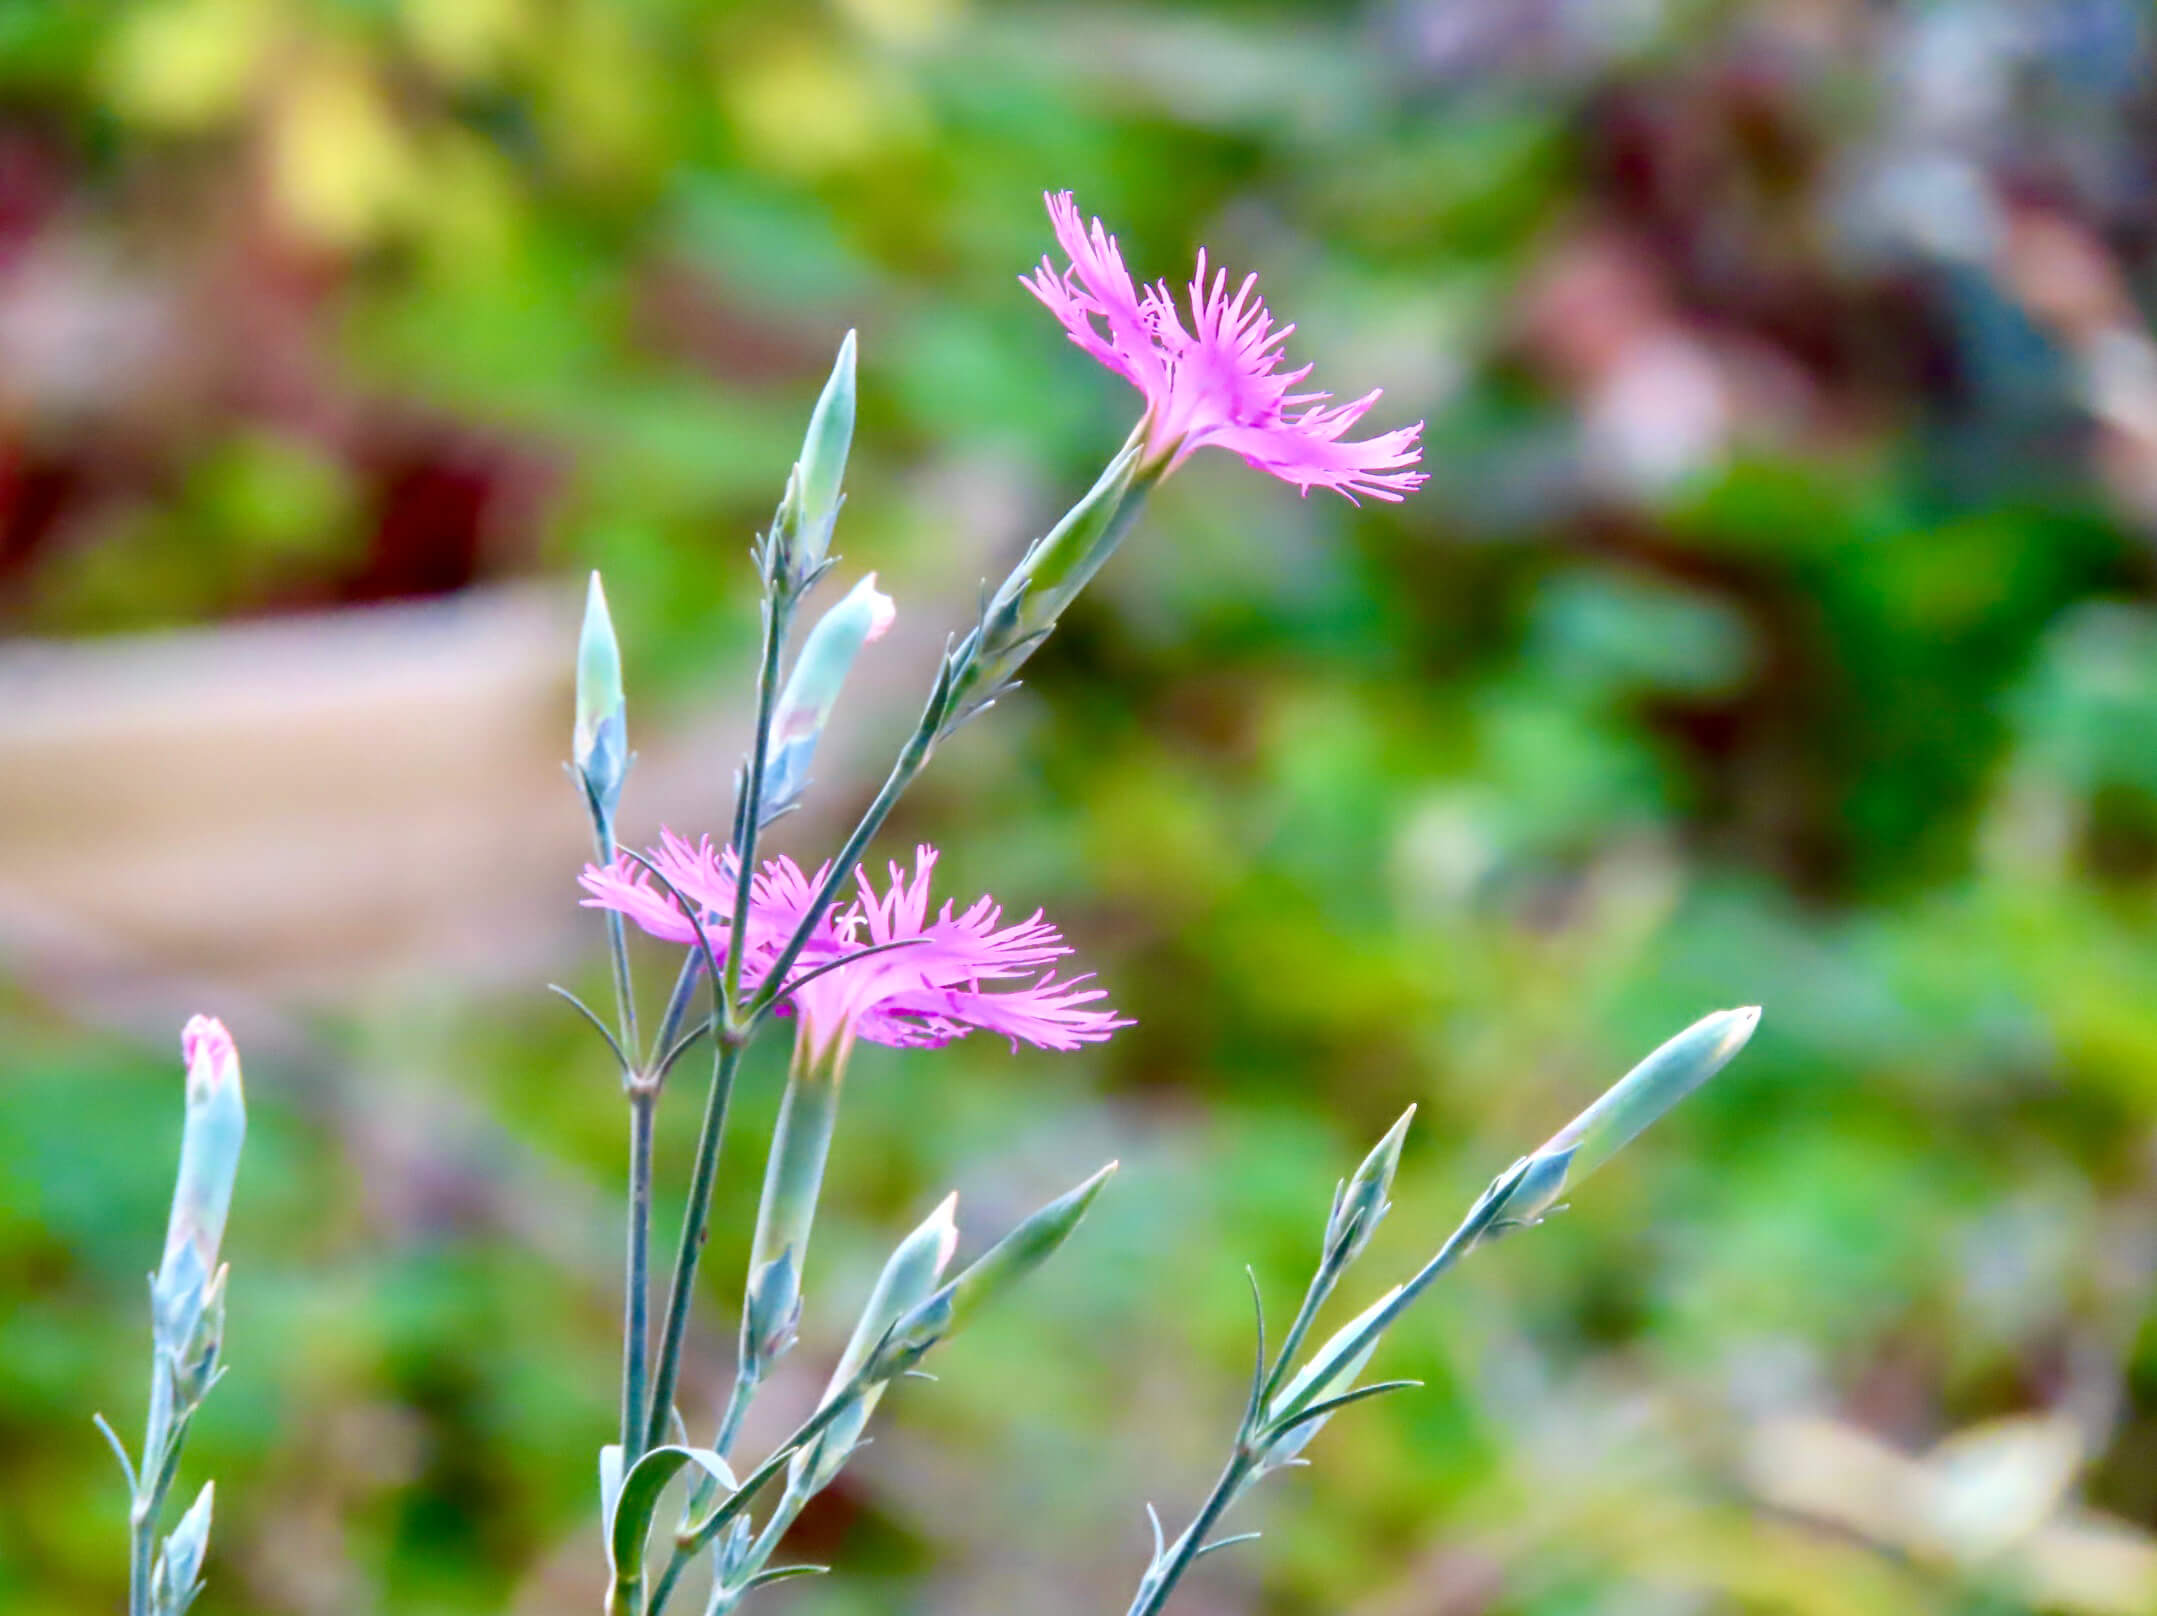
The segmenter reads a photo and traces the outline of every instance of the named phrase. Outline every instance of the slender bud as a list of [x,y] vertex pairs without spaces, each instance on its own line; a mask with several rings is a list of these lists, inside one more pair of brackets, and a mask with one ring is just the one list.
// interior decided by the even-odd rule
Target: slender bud
[[164,1541],[151,1581],[150,1604],[157,1616],[182,1616],[194,1599],[211,1524],[214,1496],[214,1482],[206,1482],[192,1505]]
[[[1359,1343],[1357,1337],[1394,1303],[1402,1288],[1396,1285],[1332,1336],[1307,1361],[1270,1402],[1264,1414],[1268,1425],[1294,1410],[1350,1392],[1382,1338],[1382,1331]],[[1269,1446],[1261,1462],[1261,1469],[1274,1469],[1294,1459],[1322,1426],[1326,1416],[1298,1424]]]
[[1499,1215],[1508,1223],[1532,1222],[1552,1207],[1565,1190],[1579,1182],[1716,1073],[1746,1044],[1759,1022],[1760,1008],[1753,1006],[1712,1013],[1659,1046],[1517,1168],[1518,1176]]
[[1374,1231],[1390,1207],[1390,1188],[1397,1170],[1405,1136],[1417,1108],[1411,1105],[1365,1158],[1337,1200],[1326,1231],[1325,1250],[1330,1255],[1339,1249],[1335,1270],[1343,1269],[1366,1249]]
[[1112,1161],[1072,1190],[1033,1213],[939,1291],[907,1312],[890,1335],[881,1367],[895,1375],[912,1365],[931,1347],[958,1331],[978,1310],[1046,1261],[1068,1238],[1118,1164]]
[[[934,1291],[956,1247],[958,1233],[954,1217],[957,1197],[953,1193],[895,1249],[882,1272],[824,1393],[826,1404],[842,1393],[854,1380],[893,1326]],[[788,1486],[801,1495],[812,1494],[828,1486],[855,1447],[887,1383],[879,1380],[860,1394],[845,1411],[836,1416],[810,1447],[797,1453],[790,1466]]]
[[611,821],[627,768],[626,715],[619,647],[599,574],[595,570],[590,577],[577,661],[576,708],[573,736],[573,764],[587,789],[594,811]]
[[186,1110],[180,1159],[163,1255],[152,1289],[153,1317],[159,1345],[178,1352],[194,1337],[206,1307],[213,1297],[213,1282],[245,1132],[245,1111],[237,1050],[227,1029],[215,1018],[197,1015],[183,1028],[182,1047],[188,1066]]
[[842,497],[841,490],[855,424],[856,408],[856,333],[850,330],[842,342],[833,368],[811,416],[801,455],[790,478],[779,521],[787,531],[784,552],[791,587],[804,588],[824,564]]
[[1136,515],[1146,492],[1139,475],[1140,446],[1133,442],[1113,460],[1082,499],[1047,534],[1033,543],[984,610],[976,659],[960,687],[954,708],[963,714],[993,696],[1050,633],[1066,608],[1117,547]]
[[873,571],[821,617],[804,641],[775,707],[761,799],[766,821],[796,804],[808,782],[808,770],[822,733],[861,648],[883,637],[897,616],[893,600],[878,590]]

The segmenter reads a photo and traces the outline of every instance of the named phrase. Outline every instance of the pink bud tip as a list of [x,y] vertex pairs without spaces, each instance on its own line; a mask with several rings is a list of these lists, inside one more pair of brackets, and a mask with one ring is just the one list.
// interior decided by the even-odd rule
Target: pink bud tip
[[868,591],[868,603],[872,614],[864,643],[872,643],[882,638],[894,624],[897,615],[895,601],[875,588],[876,574],[872,571],[863,578],[862,584]]
[[198,1013],[185,1024],[181,1037],[183,1055],[187,1065],[190,1090],[207,1095],[221,1088],[225,1082],[237,1079],[239,1069],[236,1045],[222,1020]]

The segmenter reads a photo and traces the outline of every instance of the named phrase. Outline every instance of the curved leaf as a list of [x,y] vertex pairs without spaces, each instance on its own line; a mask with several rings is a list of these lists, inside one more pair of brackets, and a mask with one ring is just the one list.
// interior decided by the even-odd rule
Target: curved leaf
[[733,1493],[740,1484],[724,1460],[713,1450],[667,1444],[644,1453],[622,1478],[614,1500],[608,1527],[609,1563],[618,1582],[626,1574],[634,1576],[641,1566],[651,1521],[665,1487],[686,1467],[694,1465]]

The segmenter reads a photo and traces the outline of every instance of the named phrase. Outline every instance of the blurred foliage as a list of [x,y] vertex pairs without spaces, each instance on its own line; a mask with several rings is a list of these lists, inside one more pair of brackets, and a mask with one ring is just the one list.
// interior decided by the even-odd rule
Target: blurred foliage
[[[1397,1210],[1359,1276],[1406,1271],[1493,1172],[1700,1011],[1761,1001],[1753,1048],[1533,1237],[1510,1241],[1449,1281],[1377,1367],[1430,1389],[1337,1420],[1250,1517],[1267,1541],[1207,1562],[1191,1610],[1574,1613],[2134,1610],[2147,1589],[2081,1540],[2040,1586],[1998,1553],[1993,1490],[1913,1539],[1882,1507],[1830,1530],[1806,1526],[1790,1416],[1828,1417],[1912,1454],[1979,1426],[2063,1416],[2075,1438],[2051,1493],[2012,1440],[1994,1472],[2040,1493],[2024,1535],[2061,1491],[2145,1529],[2157,1521],[2157,362],[2140,311],[2157,254],[2150,21],[2130,0],[1392,0],[1107,7],[845,0],[815,9],[698,0],[0,0],[0,616],[12,629],[102,633],[605,568],[639,720],[737,698],[752,602],[744,546],[770,509],[838,333],[863,332],[861,432],[840,544],[962,616],[975,581],[1082,487],[1127,428],[1131,406],[1014,284],[1046,245],[1043,187],[1068,186],[1172,279],[1198,244],[1261,268],[1294,350],[1344,394],[1383,385],[1379,422],[1428,416],[1432,486],[1400,509],[1298,499],[1220,455],[1181,473],[1028,676],[1028,692],[954,743],[885,837],[946,846],[949,890],[1047,906],[1139,1026],[1086,1058],[864,1051],[834,1167],[814,1355],[829,1358],[891,1237],[960,1185],[969,1248],[1045,1187],[1122,1152],[1127,1170],[1052,1272],[887,1408],[885,1440],[803,1526],[804,1552],[851,1572],[786,1597],[809,1612],[1116,1609],[1144,1559],[1141,1499],[1195,1499],[1231,1426],[1249,1346],[1239,1266],[1285,1311],[1315,1246],[1329,1188],[1409,1101],[1422,1105]],[[209,1612],[586,1609],[597,1590],[592,1455],[611,1422],[614,1303],[490,1210],[483,1152],[451,1183],[382,1183],[359,1122],[434,1081],[480,1106],[584,1195],[553,1214],[603,1254],[619,1174],[619,1103],[597,1054],[534,992],[507,1003],[354,1005],[324,1032],[355,1068],[403,1075],[329,1101],[297,1073],[249,1067],[255,1124],[229,1249],[233,1373],[199,1426],[189,1473],[215,1473]],[[0,1081],[0,1604],[22,1616],[114,1607],[123,1492],[86,1420],[132,1423],[179,1069],[12,998]],[[769,1066],[748,1083],[721,1228],[746,1229]],[[741,1241],[718,1243],[706,1333],[727,1341]],[[696,1105],[685,1079],[661,1147],[678,1194]]]

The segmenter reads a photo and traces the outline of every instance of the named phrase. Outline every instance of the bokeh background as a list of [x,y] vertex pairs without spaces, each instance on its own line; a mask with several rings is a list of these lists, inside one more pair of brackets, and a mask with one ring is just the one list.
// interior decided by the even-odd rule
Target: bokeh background
[[[862,416],[839,548],[900,599],[901,629],[870,652],[787,846],[814,857],[871,790],[944,634],[1121,441],[1136,397],[1075,351],[1014,280],[1049,244],[1040,191],[1071,186],[1148,274],[1181,277],[1198,243],[1263,282],[1325,386],[1387,389],[1376,424],[1428,418],[1430,487],[1399,508],[1307,499],[1216,454],[1181,471],[1008,704],[947,746],[878,849],[941,843],[950,890],[1050,909],[1138,1027],[1087,1055],[862,1052],[811,1273],[809,1337],[757,1421],[767,1435],[814,1394],[889,1241],[956,1185],[970,1243],[1110,1155],[1126,1169],[1057,1266],[886,1405],[883,1436],[801,1526],[801,1551],[846,1573],[768,1599],[793,1613],[1119,1611],[1145,1556],[1144,1499],[1185,1518],[1235,1422],[1249,1347],[1247,1260],[1282,1318],[1305,1277],[1333,1183],[1405,1104],[1421,1106],[1393,1214],[1343,1307],[1418,1263],[1484,1181],[1669,1031],[1721,1004],[1767,1006],[1754,1048],[1541,1230],[1483,1253],[1410,1315],[1377,1366],[1429,1386],[1339,1420],[1244,1512],[1265,1540],[1206,1561],[1178,1608],[1209,1613],[2146,1612],[2157,1599],[2157,355],[2143,310],[2157,262],[2152,20],[2135,0],[1410,0],[1138,5],[852,0],[786,8],[655,0],[9,0],[0,6],[0,1465],[0,1607],[27,1616],[118,1608],[124,1494],[88,1415],[137,1426],[187,1011],[221,1010],[246,1050],[253,1128],[232,1234],[231,1375],[200,1422],[185,1475],[219,1480],[209,1614],[585,1611],[598,1600],[594,1452],[612,1426],[622,1108],[602,1053],[542,984],[605,992],[595,928],[573,903],[583,827],[560,763],[581,571],[603,568],[631,661],[631,834],[718,827],[740,731],[754,608],[748,562],[839,334],[860,329]],[[722,1388],[777,1050],[747,1078],[686,1392],[701,1427]],[[662,1213],[676,1210],[701,1093],[692,1063],[662,1111]]]

